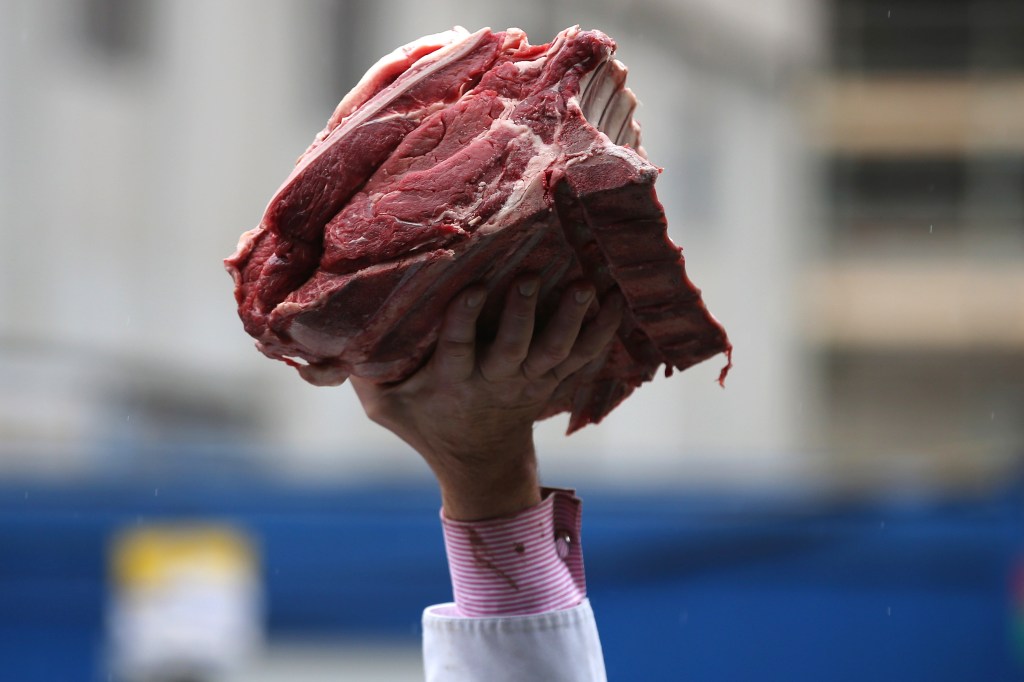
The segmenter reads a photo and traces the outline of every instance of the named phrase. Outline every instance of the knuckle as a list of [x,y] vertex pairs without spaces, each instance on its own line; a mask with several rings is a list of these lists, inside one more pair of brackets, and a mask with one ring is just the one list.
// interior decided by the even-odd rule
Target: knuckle
[[439,348],[439,354],[444,357],[461,359],[472,355],[474,348],[473,343],[465,340],[449,339]]
[[524,397],[532,401],[547,399],[558,385],[558,379],[550,372],[530,382],[523,390]]
[[476,310],[459,307],[449,311],[446,317],[446,324],[453,326],[464,327],[468,327],[474,324],[478,315]]
[[526,353],[517,347],[513,346],[504,346],[498,348],[496,354],[497,359],[507,364],[516,364],[520,363],[525,359]]
[[480,367],[480,376],[486,383],[496,383],[502,380],[502,373],[488,363]]
[[474,337],[474,328],[469,325],[448,325],[440,332],[440,337],[442,341],[452,343],[469,343],[473,341]]
[[571,348],[568,344],[551,344],[540,348],[540,356],[551,364],[555,364],[562,361],[569,355]]
[[524,306],[517,306],[508,310],[508,320],[513,323],[520,324],[531,322],[533,320],[534,314],[532,307]]

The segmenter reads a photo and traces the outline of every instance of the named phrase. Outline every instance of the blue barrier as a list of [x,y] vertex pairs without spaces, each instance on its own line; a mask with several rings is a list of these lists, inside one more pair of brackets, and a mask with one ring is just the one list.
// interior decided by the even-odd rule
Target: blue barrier
[[[1024,627],[1024,606],[1011,595],[1013,571],[1024,571],[1024,487],[1017,486],[983,496],[941,500],[839,502],[806,498],[696,495],[665,491],[631,495],[607,490],[586,490],[584,536],[589,583],[612,680],[930,680],[1024,680],[1024,644],[1014,640],[1015,627]],[[450,590],[437,518],[438,496],[429,486],[316,489],[280,486],[263,481],[200,484],[175,481],[158,486],[81,484],[71,487],[5,484],[0,490],[0,679],[37,682],[106,680],[102,667],[107,548],[117,530],[141,522],[188,519],[228,521],[246,530],[260,543],[270,636],[336,634],[417,642],[421,607],[450,598]]]

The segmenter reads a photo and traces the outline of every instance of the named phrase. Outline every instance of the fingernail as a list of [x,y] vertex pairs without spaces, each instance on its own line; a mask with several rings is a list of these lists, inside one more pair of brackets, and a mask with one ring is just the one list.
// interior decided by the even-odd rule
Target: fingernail
[[522,296],[532,296],[537,291],[538,283],[536,280],[530,280],[519,283],[518,289]]
[[574,295],[575,301],[579,304],[584,304],[589,302],[593,297],[594,292],[590,289],[585,289],[581,290],[577,290]]
[[481,292],[475,292],[470,294],[466,297],[465,302],[468,307],[478,307],[482,302],[484,298],[484,294]]

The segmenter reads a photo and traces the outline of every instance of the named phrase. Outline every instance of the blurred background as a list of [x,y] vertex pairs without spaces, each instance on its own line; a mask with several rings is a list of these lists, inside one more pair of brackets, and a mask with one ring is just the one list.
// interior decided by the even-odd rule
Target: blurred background
[[221,265],[346,91],[377,58],[409,40],[453,26],[521,27],[539,44],[570,24],[602,29],[618,41],[651,160],[665,169],[657,187],[692,278],[735,344],[735,367],[723,392],[715,383],[723,357],[645,386],[600,424],[566,439],[564,417],[537,427],[546,482],[578,487],[585,498],[588,575],[612,680],[1024,680],[1024,5],[1016,0],[520,0],[514,3],[392,0],[0,0],[0,679],[48,682],[63,680],[419,680],[419,618],[422,607],[450,598],[432,480],[415,454],[366,419],[349,387],[315,388],[254,350],[236,315],[230,280]]

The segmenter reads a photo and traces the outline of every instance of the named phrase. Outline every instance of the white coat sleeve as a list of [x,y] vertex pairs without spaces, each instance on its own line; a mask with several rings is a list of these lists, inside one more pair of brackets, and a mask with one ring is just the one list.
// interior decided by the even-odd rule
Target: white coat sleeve
[[588,599],[575,607],[531,615],[484,617],[465,617],[457,615],[453,603],[428,607],[423,614],[423,649],[426,682],[604,682],[606,678],[602,652],[594,615]]

